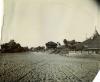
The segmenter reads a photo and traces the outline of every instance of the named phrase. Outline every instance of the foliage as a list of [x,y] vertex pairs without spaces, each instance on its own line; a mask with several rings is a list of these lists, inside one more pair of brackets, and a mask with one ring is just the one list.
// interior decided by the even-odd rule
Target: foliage
[[57,48],[57,43],[51,41],[45,44],[47,49],[53,49]]
[[2,44],[1,47],[1,52],[4,53],[10,53],[19,52],[28,51],[29,50],[28,47],[21,47],[21,45],[20,44],[15,42],[14,40],[10,40],[10,42]]

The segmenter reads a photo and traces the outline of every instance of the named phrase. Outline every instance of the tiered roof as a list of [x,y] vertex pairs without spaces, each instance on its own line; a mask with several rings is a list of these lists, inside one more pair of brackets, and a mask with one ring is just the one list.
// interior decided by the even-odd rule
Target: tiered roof
[[95,32],[93,36],[79,44],[77,47],[79,49],[83,49],[81,48],[88,49],[95,49],[93,50],[98,49],[100,49],[100,35],[96,29],[95,28]]

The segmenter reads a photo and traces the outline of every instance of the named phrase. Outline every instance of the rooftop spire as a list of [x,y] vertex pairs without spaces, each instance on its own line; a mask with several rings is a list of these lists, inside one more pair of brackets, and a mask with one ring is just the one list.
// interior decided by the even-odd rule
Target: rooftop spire
[[95,27],[95,31],[93,37],[94,38],[99,36],[99,34],[96,28],[96,25]]
[[100,34],[98,32],[95,26],[95,34],[98,35]]

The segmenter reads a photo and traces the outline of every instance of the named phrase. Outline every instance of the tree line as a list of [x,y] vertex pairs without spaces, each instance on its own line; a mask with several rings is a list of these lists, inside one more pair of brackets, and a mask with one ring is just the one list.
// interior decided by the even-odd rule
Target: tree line
[[58,49],[65,48],[69,50],[76,50],[76,47],[78,43],[81,43],[74,40],[69,41],[66,39],[63,40],[63,45],[62,45],[58,42],[48,41],[50,42],[45,43],[45,46],[41,46],[28,48],[29,47],[23,47],[18,43],[17,43],[13,40],[11,40],[7,43],[2,44],[1,47],[1,52],[4,53],[11,53],[20,52],[31,51],[35,51],[39,52],[40,51],[44,51],[52,49],[53,50]]

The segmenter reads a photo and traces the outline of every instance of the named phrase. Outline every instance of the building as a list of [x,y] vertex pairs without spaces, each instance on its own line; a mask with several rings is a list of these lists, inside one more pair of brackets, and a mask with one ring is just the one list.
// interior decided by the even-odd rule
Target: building
[[95,34],[94,32],[93,36],[88,39],[77,45],[77,50],[88,51],[89,53],[89,51],[97,53],[100,53],[100,35],[96,29],[95,30]]

